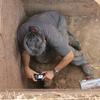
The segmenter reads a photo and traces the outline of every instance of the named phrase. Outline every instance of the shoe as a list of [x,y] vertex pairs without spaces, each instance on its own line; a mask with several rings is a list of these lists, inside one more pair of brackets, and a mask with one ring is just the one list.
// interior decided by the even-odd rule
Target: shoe
[[83,73],[84,73],[87,80],[92,79],[94,79],[94,76],[92,71],[91,68],[90,64],[86,64],[81,66]]

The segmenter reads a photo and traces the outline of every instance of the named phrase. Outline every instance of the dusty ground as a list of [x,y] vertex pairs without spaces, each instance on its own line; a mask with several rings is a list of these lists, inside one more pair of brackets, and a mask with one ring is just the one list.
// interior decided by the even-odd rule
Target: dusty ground
[[[98,32],[100,32],[99,25],[100,27],[100,20],[94,16],[93,17],[87,16],[76,16],[74,17],[68,17],[70,18],[66,17],[68,20],[69,18],[68,26],[70,31],[75,33],[76,37],[80,40],[82,47],[84,53],[86,57],[89,61],[91,63],[92,69],[96,78],[99,78],[100,76],[100,64],[99,60],[100,61],[99,57],[100,55],[99,50],[100,52],[99,44],[96,42],[100,42],[100,37]],[[81,70],[81,68],[76,66],[69,65],[61,71],[57,76],[55,76],[54,80],[52,82],[51,86],[48,88],[54,88],[52,89],[56,88],[63,89],[61,88],[66,89],[66,88],[69,89],[80,88],[80,86],[79,82],[83,79],[84,79],[84,75]],[[53,59],[52,63],[46,64],[40,64],[36,62],[33,60],[32,59],[30,64],[31,68],[32,66],[34,67],[36,71],[40,71],[40,72],[45,70],[49,70],[53,68],[60,60],[56,59],[55,60]],[[37,88],[38,86],[29,80],[26,84],[27,86],[25,87],[32,88]],[[99,48],[95,48],[94,45],[94,43],[96,47],[98,47]],[[90,44],[93,43],[93,45]],[[92,49],[92,51],[89,50]],[[93,37],[90,36],[92,35]],[[90,33],[92,34],[89,34]]]
[[[46,0],[42,0],[44,1],[38,0],[33,0],[35,1],[29,0],[22,0],[24,5],[25,11],[27,16],[30,16],[35,13],[50,10],[56,10],[66,16],[66,18],[68,26],[69,31],[75,33],[75,36],[80,40],[82,47],[84,53],[87,59],[88,59],[92,66],[92,70],[94,71],[96,77],[100,77],[100,58],[99,60],[100,54],[100,45],[99,47],[100,39],[100,30],[99,26],[100,26],[99,12],[99,5],[97,5],[97,3],[92,0],[86,0],[88,1],[80,0],[52,0],[54,1]],[[80,88],[79,81],[85,78],[80,68],[70,65],[69,66],[63,69],[54,79],[50,88],[58,88],[60,89],[65,88],[63,89],[70,88]],[[29,65],[37,68],[34,70],[40,71],[52,69],[56,65],[55,62],[57,61],[53,61],[53,63],[49,64],[33,64]],[[36,88],[36,85],[35,87],[32,81],[30,85],[29,83],[31,82],[29,80],[28,84],[26,81],[26,86],[27,84],[29,85],[25,87],[32,88]],[[47,4],[49,3],[50,5]],[[34,61],[32,62],[34,63]]]
[[23,100],[21,99],[28,100],[100,100],[100,91],[98,90],[91,90],[87,91],[73,90],[75,91],[71,90],[20,90],[22,91],[18,90],[12,91],[11,89],[10,91],[8,90],[6,91],[4,91],[0,92],[0,99],[8,99],[13,100],[11,99],[18,100]]
[[[100,27],[100,21],[99,16],[98,19],[99,14],[98,12],[100,11],[99,6],[94,0],[52,0],[54,1],[48,0],[8,0],[0,0],[0,9],[2,6],[1,14],[0,19],[1,17],[0,23],[0,47],[1,45],[0,52],[0,67],[1,65],[0,74],[0,84],[0,89],[3,88],[28,88],[28,86],[24,87],[22,82],[23,82],[27,79],[21,79],[20,64],[20,58],[17,50],[16,33],[18,26],[24,17],[28,16],[28,17],[34,13],[49,10],[54,10],[58,11],[64,15],[65,15],[68,20],[68,27],[70,32],[74,32],[77,38],[80,40],[84,54],[86,55],[90,62],[93,66],[93,70],[95,73],[96,77],[100,77],[100,51],[100,45],[99,47],[100,41],[100,30],[99,25]],[[80,69],[74,66],[69,66],[64,69],[59,73],[58,77],[55,77],[55,78],[52,84],[51,88],[79,88],[79,81],[83,79],[84,77]],[[52,64],[44,65],[38,64],[37,70],[39,69],[43,70],[44,69],[52,69],[51,65],[55,66],[54,65],[54,61]],[[40,65],[43,68],[39,68]]]
[[[15,42],[17,28],[20,23],[25,16],[30,16],[34,13],[49,10],[54,10],[58,11],[64,15],[65,15],[68,20],[68,27],[70,31],[75,33],[76,37],[81,41],[82,47],[84,53],[89,60],[92,65],[92,68],[94,72],[96,77],[100,77],[100,25],[100,20],[99,15],[100,17],[100,11],[99,7],[94,0],[42,0],[0,0],[0,8],[2,7],[0,17],[3,20],[0,20],[0,50],[0,67],[1,65],[0,72],[0,89],[5,89],[10,88],[8,89],[14,88],[12,89],[21,88],[32,88],[30,89],[36,88],[36,85],[32,82],[26,81],[28,79],[22,78],[21,80],[20,74],[21,74],[19,66],[20,66],[19,56],[16,47],[16,40]],[[5,99],[3,100],[9,99],[9,100],[13,99],[17,100],[21,99],[30,100],[28,99],[37,100],[100,100],[100,91],[96,90],[85,91],[75,90],[76,88],[80,89],[79,81],[83,79],[85,77],[80,69],[80,68],[73,66],[69,65],[69,66],[62,70],[59,74],[54,80],[50,88],[57,89],[72,89],[70,90],[50,90],[45,90],[47,89],[41,90],[28,90],[30,91],[25,90],[17,91],[12,90],[14,91],[9,90],[0,92],[0,99]],[[36,70],[46,70],[51,69],[55,66],[55,61],[53,61],[52,64],[45,65],[45,64],[37,64],[35,63],[31,65],[33,66],[37,65]],[[22,81],[25,85],[24,87],[22,83]]]

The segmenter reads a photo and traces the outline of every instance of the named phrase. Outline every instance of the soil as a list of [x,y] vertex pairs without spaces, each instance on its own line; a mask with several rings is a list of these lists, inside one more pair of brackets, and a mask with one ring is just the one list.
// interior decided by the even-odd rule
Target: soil
[[[99,78],[100,76],[100,71],[99,68],[100,70],[99,54],[100,56],[99,52],[100,48],[99,49],[99,44],[96,44],[96,42],[100,42],[99,38],[99,34],[95,34],[98,32],[100,32],[99,26],[100,24],[100,20],[96,17],[80,16],[76,16],[74,17],[69,17],[69,22],[68,26],[70,31],[75,33],[75,36],[79,39],[82,46],[83,51],[86,57],[87,59],[88,57],[90,64],[91,62],[92,69],[96,78]],[[85,79],[84,75],[80,67],[79,67],[72,65],[69,64],[69,65],[64,68],[58,75],[56,75],[52,82],[45,84],[49,87],[47,88],[56,89],[54,88],[63,89],[71,89],[80,88],[80,84],[78,83],[82,80]],[[61,59],[61,58],[54,59],[56,57],[52,58],[53,60],[53,61],[48,64],[41,64],[37,62],[35,61],[37,60],[31,59],[30,67],[31,66],[34,70],[39,71],[41,72],[45,70],[49,70],[53,69],[56,65]],[[28,80],[26,83],[26,88],[31,88],[29,89],[38,88],[43,88],[45,87],[40,87],[36,84],[32,82],[34,81]],[[94,45],[90,46],[86,45],[87,43],[87,42],[91,45],[91,41],[94,41],[96,46],[98,47],[98,49],[93,47]],[[93,38],[91,38],[90,35],[92,35],[95,37]],[[95,50],[89,51],[92,48]],[[92,53],[96,51],[97,51],[97,53]],[[88,34],[88,31],[90,33],[92,34]],[[87,34],[83,34],[85,33],[83,32],[87,33]],[[86,39],[88,38],[90,38],[91,39]],[[72,23],[73,20],[73,25]],[[94,25],[95,23],[95,27]],[[86,41],[84,40],[88,40]],[[92,57],[93,55],[93,59]],[[49,84],[51,83],[51,85]],[[95,30],[97,31],[94,31]],[[94,40],[95,39],[95,42]]]
[[[100,23],[100,17],[99,19],[100,13],[100,8],[98,4],[92,0],[52,0],[54,1],[48,0],[0,0],[0,4],[2,9],[0,18],[1,18],[0,22],[0,44],[1,48],[0,49],[0,67],[1,65],[0,74],[0,89],[15,88],[13,89],[20,88],[36,88],[36,86],[31,81],[29,86],[27,80],[24,75],[21,79],[20,62],[20,57],[16,47],[17,47],[16,38],[16,32],[18,27],[24,18],[24,17],[28,16],[28,17],[37,12],[41,12],[49,10],[54,10],[58,11],[62,14],[65,15],[68,22],[68,27],[69,31],[75,33],[75,36],[80,40],[82,47],[82,49],[87,58],[92,65],[92,67],[96,77],[100,77],[100,44],[100,27],[99,29]],[[49,88],[59,88],[59,89],[63,88],[63,89],[67,88],[72,89],[76,88],[80,88],[79,81],[85,78],[80,68],[79,68],[75,66],[69,65],[61,71],[54,79],[52,84]],[[35,63],[36,70],[47,70],[52,69],[55,65],[55,61],[50,64],[39,64]],[[25,84],[25,86],[23,86],[23,81]]]
[[[85,1],[83,0],[52,0],[54,1],[46,0],[42,0],[44,1],[38,0],[34,0],[34,2],[30,0],[29,1],[25,0],[22,0],[24,4],[25,11],[27,16],[31,16],[34,13],[50,10],[56,10],[60,12],[64,15],[65,15],[67,22],[69,31],[74,33],[77,38],[78,38],[80,42],[82,47],[82,51],[86,57],[86,59],[88,59],[92,67],[92,69],[96,78],[100,77],[100,58],[99,60],[100,54],[100,45],[99,47],[100,39],[100,34],[99,36],[100,30],[99,28],[100,24],[99,13],[99,9],[100,9],[98,4],[92,0]],[[84,75],[79,67],[70,65],[68,65],[56,76],[52,82],[51,86],[48,87],[53,89],[57,88],[62,89],[80,88],[79,80],[80,82],[83,78],[84,80]],[[58,61],[54,61],[50,64],[44,64],[34,63],[34,60],[33,62],[34,64],[31,63],[30,67],[35,67],[35,70],[40,71],[48,70],[54,68],[57,63],[54,62],[60,62]],[[35,86],[29,79],[29,81],[26,86],[26,89],[28,85],[28,88],[37,88],[37,86]],[[47,3],[51,4],[50,7],[45,5],[49,4]],[[66,6],[63,5],[65,4]],[[77,8],[79,7],[80,9]],[[34,4],[35,2],[35,6]],[[95,44],[95,48],[94,46]],[[67,4],[69,5],[66,5]],[[49,82],[48,83],[49,85]]]
[[3,100],[7,99],[12,100],[12,99],[17,100],[23,100],[21,99],[28,100],[100,100],[100,91],[98,90],[90,90],[86,91],[74,90],[74,91],[70,89],[71,90],[12,90],[8,91],[10,90],[5,91],[1,91],[0,94],[0,99],[5,99]]

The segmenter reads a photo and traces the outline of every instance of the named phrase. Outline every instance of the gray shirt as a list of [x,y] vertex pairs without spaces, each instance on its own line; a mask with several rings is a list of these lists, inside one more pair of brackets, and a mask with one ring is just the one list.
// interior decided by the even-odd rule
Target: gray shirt
[[48,11],[50,12],[46,12],[36,15],[33,16],[27,21],[19,28],[17,34],[18,32],[17,37],[18,41],[21,52],[23,52],[24,49],[23,44],[23,40],[25,35],[28,34],[28,30],[29,26],[33,26],[36,27],[39,32],[39,34],[40,34],[44,35],[46,39],[48,44],[54,48],[61,56],[64,56],[68,54],[71,49],[68,43],[69,41],[63,37],[63,36],[59,30],[58,28],[59,24],[60,16],[62,16],[58,13],[54,11]]

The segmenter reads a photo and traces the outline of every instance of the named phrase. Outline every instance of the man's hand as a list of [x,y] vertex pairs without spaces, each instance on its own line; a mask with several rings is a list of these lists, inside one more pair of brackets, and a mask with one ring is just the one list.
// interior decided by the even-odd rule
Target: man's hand
[[34,74],[39,74],[30,68],[29,67],[25,67],[25,71],[27,78],[32,79],[35,83],[37,81],[34,76],[36,75]]
[[46,71],[42,72],[45,73],[44,80],[52,80],[54,77],[54,73],[51,69],[50,71]]

